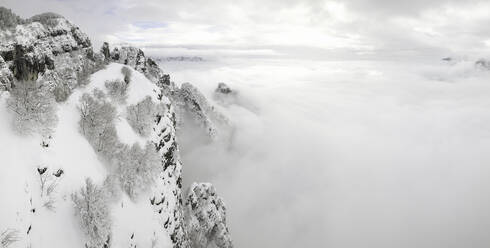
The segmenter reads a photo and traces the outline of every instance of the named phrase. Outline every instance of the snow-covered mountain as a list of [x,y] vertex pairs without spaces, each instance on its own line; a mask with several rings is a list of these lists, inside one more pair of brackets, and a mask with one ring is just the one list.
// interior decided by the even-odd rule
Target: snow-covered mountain
[[201,57],[197,56],[173,56],[171,57],[158,57],[154,58],[155,61],[160,62],[200,62],[206,61]]
[[230,125],[225,116],[217,111],[196,88],[189,84],[177,87],[159,67],[139,49],[134,47],[111,47],[105,42],[99,53],[95,52],[87,35],[59,14],[46,13],[24,20],[5,8],[0,9],[0,189],[0,247],[232,247],[231,237],[226,224],[226,207],[213,186],[207,183],[194,183],[185,193],[182,187],[182,164],[180,160],[177,130],[187,115],[212,140],[226,133]]

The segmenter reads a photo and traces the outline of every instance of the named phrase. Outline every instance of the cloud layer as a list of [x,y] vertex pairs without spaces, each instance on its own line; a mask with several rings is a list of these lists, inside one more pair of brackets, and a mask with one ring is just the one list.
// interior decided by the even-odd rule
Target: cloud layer
[[215,65],[199,64],[176,67],[168,63],[162,65],[172,72],[176,81],[191,81],[209,95],[219,81],[226,81],[243,97],[259,108],[254,113],[239,106],[232,106],[224,109],[238,127],[232,147],[215,145],[190,147],[183,144],[184,181],[212,181],[227,204],[229,224],[237,247],[375,247],[379,248],[488,247],[490,240],[487,233],[490,223],[488,214],[490,186],[489,173],[490,119],[488,115],[490,87],[488,80],[489,72],[475,69],[472,62],[462,62],[452,65],[435,62],[430,63],[362,61],[328,62],[288,60],[261,60],[248,59]]
[[97,44],[107,40],[116,43],[120,42],[152,47],[151,52],[164,54],[170,51],[175,51],[175,47],[184,48],[195,54],[218,47],[234,51],[242,50],[261,55],[263,50],[271,51],[266,56],[280,56],[325,59],[379,58],[437,56],[460,54],[481,55],[488,50],[490,42],[490,31],[487,27],[490,4],[486,1],[451,1],[447,0],[427,1],[390,1],[386,0],[366,1],[362,0],[332,1],[309,0],[265,1],[258,0],[225,2],[214,0],[183,1],[171,0],[163,1],[151,0],[141,1],[131,0],[117,1],[113,0],[103,1],[90,0],[84,1],[62,0],[26,0],[20,1],[6,0],[5,5],[25,17],[44,11],[52,11],[60,13],[79,25],[90,34]]

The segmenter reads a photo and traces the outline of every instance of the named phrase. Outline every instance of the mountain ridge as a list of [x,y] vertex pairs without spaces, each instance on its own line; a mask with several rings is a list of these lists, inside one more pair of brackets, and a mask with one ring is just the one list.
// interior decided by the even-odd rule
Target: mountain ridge
[[[176,86],[153,60],[146,57],[141,49],[129,46],[111,49],[105,42],[99,52],[94,52],[90,39],[80,29],[58,14],[50,13],[40,14],[24,20],[2,6],[0,10],[0,79],[0,92],[8,92],[0,95],[6,103],[12,98],[16,88],[22,88],[25,82],[34,81],[47,92],[45,97],[51,97],[57,102],[55,106],[62,109],[69,108],[72,113],[81,104],[77,98],[82,93],[96,96],[96,89],[103,93],[102,102],[113,106],[120,115],[127,115],[125,108],[129,103],[123,104],[112,101],[108,94],[112,92],[107,83],[114,77],[121,82],[128,80],[126,85],[129,96],[140,94],[143,89],[135,88],[136,83],[151,84],[144,93],[152,99],[153,104],[160,104],[166,111],[152,113],[151,134],[146,140],[152,144],[160,158],[159,172],[146,195],[147,200],[140,200],[127,204],[151,210],[151,214],[157,221],[157,227],[144,238],[159,237],[167,233],[172,247],[232,247],[231,237],[227,227],[223,201],[216,194],[214,188],[208,184],[193,184],[188,193],[199,191],[203,193],[198,197],[190,198],[184,195],[182,187],[182,168],[176,131],[181,113],[186,112],[202,120],[203,131],[215,129],[213,122],[217,122],[214,117],[209,117],[209,111],[201,112],[202,109],[212,109],[206,99],[202,99],[197,90],[182,89]],[[23,220],[10,223],[18,228],[5,225],[0,228],[17,231],[17,242],[13,242],[10,247],[20,247],[24,245],[42,247],[33,242],[35,233],[46,223],[35,220],[43,206],[37,206],[37,212],[17,212],[18,215],[24,216]],[[38,140],[43,145],[38,153],[42,157],[49,156],[49,149],[62,149],[57,146],[59,131],[49,134],[33,135],[32,139]],[[100,243],[104,248],[121,242],[118,227],[112,226],[108,239]],[[117,134],[115,138],[120,139],[120,125],[126,125],[124,120],[115,120]],[[133,247],[139,245],[134,233],[128,237],[128,244]],[[37,167],[28,173],[40,173],[39,169],[46,170],[55,170],[54,166]],[[65,193],[59,200],[66,209],[70,205]],[[76,246],[84,244],[65,244],[58,242],[50,247]],[[61,115],[58,127],[69,128],[64,126],[66,117]],[[113,165],[104,165],[106,173],[110,176]],[[126,67],[132,68],[127,75],[118,73]],[[31,177],[25,177],[26,184],[36,184]],[[68,167],[63,167],[63,173],[68,176],[72,173]],[[114,164],[111,162],[99,158],[101,164]],[[124,195],[119,197],[117,201],[128,202]],[[197,228],[195,223],[200,223],[207,227]],[[197,240],[189,237],[189,232],[195,237],[201,237]],[[214,131],[207,133],[212,136],[218,135]],[[98,247],[89,242],[85,246]],[[207,201],[212,196],[217,200]],[[32,221],[25,221],[28,215]],[[53,178],[59,185],[63,183]],[[191,227],[189,219],[193,219]],[[124,213],[132,215],[131,211]],[[88,90],[93,88],[93,93]]]

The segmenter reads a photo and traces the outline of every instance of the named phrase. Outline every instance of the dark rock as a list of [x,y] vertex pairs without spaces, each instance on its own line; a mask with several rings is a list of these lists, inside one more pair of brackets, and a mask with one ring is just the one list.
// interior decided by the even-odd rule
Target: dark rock
[[47,167],[42,167],[44,168],[37,168],[37,170],[40,175],[44,174],[47,170]]
[[110,56],[110,51],[109,44],[106,42],[104,42],[102,48],[101,47],[101,52],[104,56],[104,60],[107,62],[110,61],[111,57]]
[[[19,81],[43,79],[43,83],[50,85],[49,89],[59,92],[63,92],[63,97],[57,94],[56,100],[64,100],[77,85],[79,72],[88,68],[95,68],[99,64],[97,56],[93,53],[90,40],[87,35],[82,32],[75,26],[58,14],[52,13],[45,13],[31,17],[27,20],[19,22],[15,25],[23,25],[22,29],[11,29],[12,34],[4,38],[0,44],[0,54],[3,58],[4,66],[0,60],[0,90],[9,90],[14,86],[14,78]],[[36,35],[30,36],[25,34],[29,32]],[[0,19],[2,19],[2,11],[0,8]],[[8,70],[4,69],[6,63]]]
[[61,169],[59,169],[54,173],[52,174],[56,177],[59,177],[64,174],[64,171]]

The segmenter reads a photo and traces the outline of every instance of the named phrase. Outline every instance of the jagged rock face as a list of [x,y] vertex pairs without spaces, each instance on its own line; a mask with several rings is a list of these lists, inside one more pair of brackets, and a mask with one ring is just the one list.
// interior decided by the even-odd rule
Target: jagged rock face
[[169,90],[175,86],[171,84],[168,75],[164,74],[162,70],[158,66],[151,58],[147,58],[144,53],[141,49],[129,46],[118,47],[114,48],[109,54],[109,45],[105,42],[102,48],[103,54],[108,58],[109,56],[110,61],[119,63],[127,65],[144,74],[152,81],[156,83],[163,88],[170,88]]
[[185,211],[189,237],[193,247],[204,248],[208,247],[229,248],[233,247],[230,233],[226,224],[226,208],[222,198],[218,196],[214,187],[208,183],[195,183],[190,186],[186,199],[185,206]]
[[[152,208],[162,227],[166,229],[170,235],[174,248],[187,248],[189,245],[186,226],[184,224],[182,202],[182,164],[179,157],[179,152],[175,134],[175,113],[171,105],[168,105],[169,109],[164,116],[157,116],[155,123],[154,132],[152,136],[152,141],[161,157],[162,169],[158,176],[158,179],[152,189],[152,195],[149,200]],[[172,189],[170,192],[168,189]]]
[[146,72],[146,58],[142,50],[134,47],[122,47],[121,49],[117,48],[114,49],[112,55],[112,59],[115,63],[116,62],[130,66],[136,70],[141,72],[144,73]]
[[[53,91],[59,87],[65,87],[67,91],[71,91],[77,84],[77,74],[89,67],[95,68],[100,62],[101,56],[94,55],[89,37],[60,15],[50,13],[45,13],[19,22],[0,32],[0,55],[6,63],[7,66],[14,78],[4,73],[0,73],[0,83],[1,81],[4,89],[8,89],[10,85],[15,87],[15,80],[19,81],[43,79],[50,85]],[[69,68],[70,72],[66,69]]]
[[213,95],[213,99],[220,104],[226,106],[228,106],[232,104],[236,104],[238,99],[237,98],[237,92],[232,90],[229,86],[224,83],[220,82],[215,90]]
[[228,94],[232,93],[232,91],[230,87],[224,83],[222,82],[221,81],[218,85],[217,90],[216,88],[215,92],[223,94]]
[[[180,88],[174,91],[172,96],[176,103],[178,116],[183,116],[184,112],[190,114],[193,118],[195,122],[205,129],[211,138],[215,138],[219,135],[218,130],[226,130],[230,125],[228,119],[211,105],[200,91],[190,83],[183,83]],[[178,125],[182,123],[183,119],[180,119]]]
[[207,113],[212,111],[211,107],[207,103],[205,98],[194,86],[189,83],[184,83],[181,87],[176,94],[176,98],[179,100],[181,111],[187,111],[194,115],[195,121],[202,125],[208,133],[212,136],[216,136],[216,128],[214,124],[211,120]]

